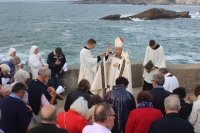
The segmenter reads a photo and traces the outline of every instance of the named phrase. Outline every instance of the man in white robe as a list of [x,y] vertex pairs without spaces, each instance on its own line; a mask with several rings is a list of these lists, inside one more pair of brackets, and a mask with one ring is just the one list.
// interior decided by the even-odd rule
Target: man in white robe
[[144,79],[143,90],[149,90],[153,89],[152,82],[152,78],[154,74],[159,73],[159,68],[166,67],[165,58],[164,50],[163,47],[157,44],[156,43],[154,40],[150,40],[149,44],[150,45],[146,47],[146,52],[143,64],[144,68],[148,62],[151,60],[153,64],[153,66],[149,72],[145,67],[144,69],[144,71],[143,75]]
[[116,79],[120,76],[122,76],[128,79],[129,83],[127,87],[126,87],[128,92],[129,91],[132,95],[132,83],[131,68],[130,59],[129,55],[127,51],[122,50],[122,47],[124,42],[122,38],[117,37],[115,40],[115,50],[113,54],[110,53],[111,49],[110,45],[108,45],[107,49],[106,56],[103,60],[103,61],[98,70],[92,85],[90,90],[93,94],[97,94],[103,97],[106,92],[110,90],[112,90],[112,88],[115,84]]
[[165,78],[165,82],[163,86],[165,90],[166,90],[172,93],[174,89],[178,88],[179,87],[179,83],[176,77],[170,73],[169,72],[167,69],[168,68],[161,68],[159,69],[159,73],[161,73]]
[[80,67],[79,74],[78,83],[83,79],[87,79],[90,83],[91,85],[93,81],[97,70],[97,63],[101,60],[100,56],[104,56],[106,54],[104,53],[100,53],[97,57],[96,59],[93,55],[92,55],[90,50],[94,48],[96,45],[96,41],[92,38],[88,40],[87,44],[80,52]]

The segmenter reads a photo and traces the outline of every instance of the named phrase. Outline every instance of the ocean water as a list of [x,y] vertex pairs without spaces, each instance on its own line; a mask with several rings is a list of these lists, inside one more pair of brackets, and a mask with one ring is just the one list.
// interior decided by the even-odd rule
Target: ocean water
[[[115,38],[119,36],[124,38],[125,43],[123,49],[128,50],[131,60],[143,60],[144,58],[146,46],[147,46],[150,39],[154,39],[159,44],[163,46],[165,51],[165,57],[167,61],[176,64],[181,64],[200,63],[200,57],[199,51],[200,43],[200,17],[198,13],[200,10],[200,6],[189,6],[167,5],[110,5],[102,4],[104,5],[92,4],[69,4],[65,2],[53,3],[55,2],[9,2],[2,2],[0,5],[0,58],[5,57],[7,52],[10,47],[13,47],[17,49],[17,55],[23,59],[28,60],[29,51],[32,45],[37,45],[43,58],[47,58],[48,53],[52,51],[58,46],[62,48],[67,59],[68,65],[73,66],[79,65],[79,52],[85,45],[89,38],[93,38],[97,41],[97,45],[93,51],[92,49],[92,54],[97,55],[98,53],[106,51],[107,44],[111,44],[113,49]],[[164,20],[165,19],[157,20],[143,20],[135,19],[131,21],[111,21],[99,20],[99,18],[112,14],[120,14],[124,16],[136,14],[151,8],[162,8],[177,11],[189,11],[192,18],[183,18]]]

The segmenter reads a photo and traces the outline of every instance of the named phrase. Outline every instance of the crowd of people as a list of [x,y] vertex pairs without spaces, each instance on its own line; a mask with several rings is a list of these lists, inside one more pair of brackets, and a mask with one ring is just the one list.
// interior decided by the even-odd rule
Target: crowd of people
[[[143,65],[144,67],[144,79],[143,90],[138,93],[137,97],[133,96],[131,65],[128,52],[122,49],[124,42],[123,38],[117,37],[114,42],[114,52],[112,53],[111,45],[108,44],[106,51],[101,53],[96,57],[91,54],[91,50],[97,45],[95,39],[89,39],[85,47],[80,52],[80,69],[77,88],[69,93],[63,106],[64,111],[58,113],[55,106],[56,100],[59,96],[55,90],[62,84],[62,79],[64,72],[63,67],[67,60],[60,47],[49,53],[45,63],[39,52],[38,46],[32,46],[30,51],[28,64],[31,70],[31,75],[23,69],[20,57],[18,57],[16,49],[10,48],[5,61],[0,64],[0,133],[41,133],[45,132],[52,133],[126,133],[200,133],[199,103],[200,93],[200,85],[194,88],[194,95],[198,98],[194,102],[192,98],[188,98],[189,103],[185,102],[186,92],[185,88],[179,86],[178,79],[168,71],[165,64],[164,53],[164,48],[156,43],[154,40],[150,40],[149,46],[147,46]],[[28,84],[27,82],[30,77],[32,78]],[[99,68],[97,64],[101,61]]]

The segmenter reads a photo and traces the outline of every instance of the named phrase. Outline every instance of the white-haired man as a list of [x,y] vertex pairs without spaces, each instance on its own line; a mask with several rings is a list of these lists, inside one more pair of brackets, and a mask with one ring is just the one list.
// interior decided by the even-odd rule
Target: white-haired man
[[156,120],[152,123],[148,132],[149,133],[194,133],[194,129],[193,127],[188,121],[181,118],[180,117],[178,114],[178,110],[179,111],[181,107],[180,105],[180,101],[177,95],[171,95],[166,98],[165,99],[164,103],[166,112],[166,114],[163,118]]
[[114,126],[114,122],[116,115],[113,109],[110,104],[106,103],[101,103],[97,105],[94,112],[94,121],[95,121],[93,125],[89,125],[84,128],[82,133],[94,133],[95,130],[95,133],[111,133],[111,131],[110,131],[113,127]]
[[91,92],[94,94],[98,94],[103,97],[107,90],[112,89],[112,88],[115,84],[115,80],[119,77],[126,77],[124,78],[128,79],[129,83],[127,87],[127,91],[129,91],[132,95],[132,82],[131,69],[130,58],[128,52],[122,49],[124,42],[124,41],[121,37],[117,37],[115,40],[115,50],[113,54],[111,54],[111,48],[110,43],[107,47],[106,56],[103,61],[100,67],[99,68],[92,85],[91,88]]
[[33,110],[33,117],[30,125],[29,126],[29,130],[32,127],[38,126],[40,122],[40,118],[39,113],[41,108],[46,105],[55,103],[54,102],[56,97],[56,93],[55,89],[51,87],[47,87],[46,84],[48,81],[51,75],[51,70],[49,68],[45,67],[41,67],[38,72],[38,78],[31,81],[28,88],[28,97],[29,103]]

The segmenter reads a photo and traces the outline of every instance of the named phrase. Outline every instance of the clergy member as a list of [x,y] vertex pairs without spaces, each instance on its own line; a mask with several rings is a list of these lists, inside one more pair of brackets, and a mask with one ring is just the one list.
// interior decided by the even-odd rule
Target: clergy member
[[[154,74],[159,73],[159,68],[166,67],[165,60],[165,56],[163,47],[157,44],[156,43],[154,40],[150,40],[149,44],[150,45],[146,47],[146,52],[143,64],[144,68],[144,72],[143,75],[144,79],[143,90],[149,90],[153,89],[152,82],[152,78]],[[146,64],[150,61],[152,61],[153,65],[151,69],[149,70],[145,68]]]
[[112,88],[115,84],[116,79],[121,76],[122,76],[128,79],[129,83],[126,89],[132,94],[132,82],[131,69],[130,58],[128,52],[122,49],[124,42],[124,41],[122,38],[118,37],[115,40],[115,50],[113,54],[109,51],[111,51],[111,47],[112,46],[108,45],[106,55],[103,61],[98,70],[93,83],[91,87],[91,92],[94,94],[98,94],[103,97],[105,93],[109,90],[112,90]]
[[90,50],[94,48],[96,45],[96,41],[92,38],[88,40],[87,44],[80,52],[80,69],[79,74],[78,83],[83,79],[87,79],[90,83],[91,85],[93,81],[97,70],[97,63],[101,60],[100,56],[104,56],[106,54],[104,53],[100,53],[96,58],[92,55]]

